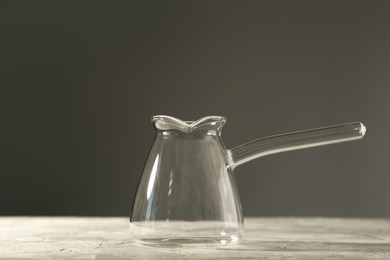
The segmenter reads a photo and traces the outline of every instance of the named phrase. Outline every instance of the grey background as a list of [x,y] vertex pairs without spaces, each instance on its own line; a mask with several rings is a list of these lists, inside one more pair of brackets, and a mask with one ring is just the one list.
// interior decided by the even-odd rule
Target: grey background
[[0,112],[1,117],[0,152],[0,215],[128,215],[146,156],[154,138],[154,130],[148,119],[154,114],[166,114],[192,121],[206,115],[223,115],[229,119],[223,133],[224,143],[229,149],[258,137],[353,121],[362,121],[369,128],[365,140],[274,155],[256,160],[236,168],[235,172],[245,215],[390,217],[390,152],[388,135],[390,104],[390,1],[109,1],[97,3],[93,1],[0,1]]

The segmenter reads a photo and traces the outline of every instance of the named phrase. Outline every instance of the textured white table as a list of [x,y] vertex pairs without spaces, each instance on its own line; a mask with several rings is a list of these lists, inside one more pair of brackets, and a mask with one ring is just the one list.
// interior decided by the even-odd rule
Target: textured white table
[[246,234],[244,240],[238,245],[218,249],[206,248],[180,248],[172,249],[152,248],[135,245],[130,236],[128,218],[108,218],[84,217],[80,218],[62,217],[0,217],[0,259],[110,259],[211,259],[215,258],[232,259],[248,258],[253,259],[390,259],[390,220],[380,219],[347,219],[325,218],[249,218],[245,219]]

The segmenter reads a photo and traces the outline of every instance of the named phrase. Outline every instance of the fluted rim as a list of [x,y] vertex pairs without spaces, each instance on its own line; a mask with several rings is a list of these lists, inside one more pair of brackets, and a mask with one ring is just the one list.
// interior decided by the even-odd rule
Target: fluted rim
[[184,132],[191,132],[195,131],[199,129],[216,129],[220,130],[226,122],[226,118],[222,116],[209,116],[203,117],[195,121],[184,121],[180,119],[171,116],[163,115],[154,115],[151,119],[156,128],[160,130],[178,130]]

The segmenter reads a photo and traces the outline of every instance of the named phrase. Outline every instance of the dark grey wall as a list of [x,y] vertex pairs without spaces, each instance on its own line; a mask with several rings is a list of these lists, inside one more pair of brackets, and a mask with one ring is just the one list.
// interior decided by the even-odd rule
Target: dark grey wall
[[128,215],[143,165],[154,136],[154,130],[148,119],[155,114],[166,114],[189,120],[212,114],[225,116],[229,119],[222,136],[228,149],[250,140],[269,135],[359,120],[365,123],[368,129],[367,137],[361,141],[292,152],[262,158],[236,168],[236,175],[245,215],[310,215],[371,217],[390,216],[390,152],[388,130],[390,123],[390,1],[108,1],[101,3],[82,1],[0,1],[0,113],[1,117],[0,140],[0,180],[1,215]]

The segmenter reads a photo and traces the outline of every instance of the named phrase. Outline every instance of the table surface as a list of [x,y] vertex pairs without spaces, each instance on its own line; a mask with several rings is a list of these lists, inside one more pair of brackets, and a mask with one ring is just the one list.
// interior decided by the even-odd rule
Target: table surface
[[351,219],[329,218],[245,218],[245,236],[241,244],[222,248],[177,248],[173,249],[155,248],[136,245],[130,235],[128,218],[116,217],[0,217],[0,259],[106,259],[110,260],[131,259],[216,259],[220,258],[227,259],[338,259],[390,259],[390,219]]

